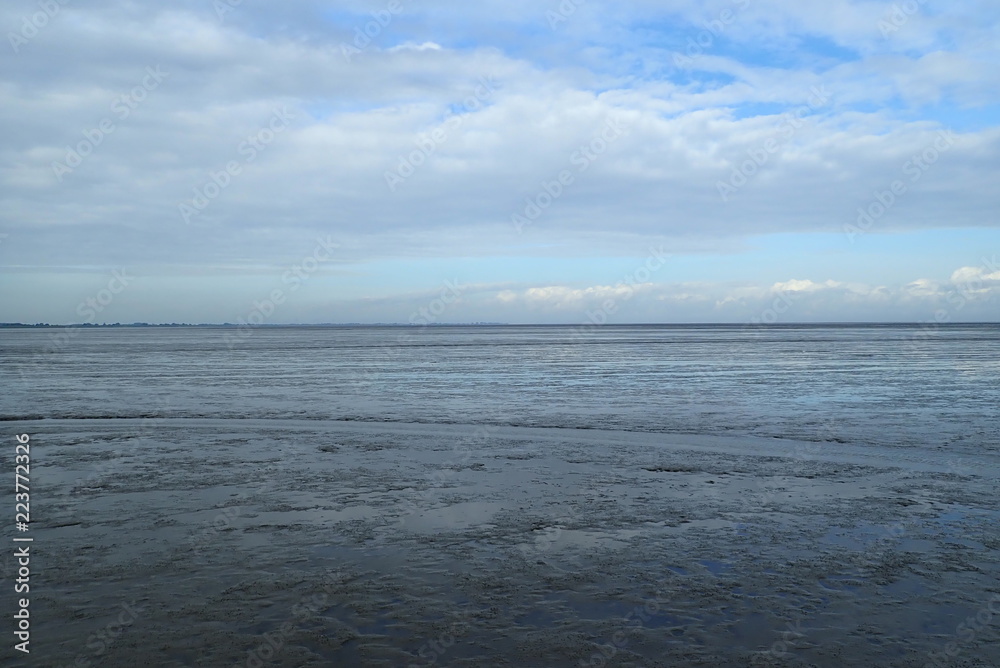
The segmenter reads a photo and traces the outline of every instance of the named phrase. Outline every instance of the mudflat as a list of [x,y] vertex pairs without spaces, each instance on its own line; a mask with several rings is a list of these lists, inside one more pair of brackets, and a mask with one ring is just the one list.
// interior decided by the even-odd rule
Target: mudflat
[[994,666],[1000,627],[1000,506],[994,489],[1000,456],[988,450],[956,458],[931,448],[581,429],[313,420],[162,419],[154,425],[131,419],[39,420],[7,423],[13,430],[33,435],[32,660],[55,666],[486,666],[863,666]]

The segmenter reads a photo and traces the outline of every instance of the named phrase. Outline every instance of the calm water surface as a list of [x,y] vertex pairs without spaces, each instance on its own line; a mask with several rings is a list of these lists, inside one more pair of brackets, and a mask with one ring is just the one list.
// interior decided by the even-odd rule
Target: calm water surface
[[315,419],[502,424],[783,437],[814,440],[972,449],[997,447],[1000,423],[1000,325],[908,326],[787,326],[761,329],[719,326],[336,328],[260,328],[241,336],[235,330],[214,328],[0,329],[0,359],[7,389],[0,397],[0,418],[33,417],[289,417]]

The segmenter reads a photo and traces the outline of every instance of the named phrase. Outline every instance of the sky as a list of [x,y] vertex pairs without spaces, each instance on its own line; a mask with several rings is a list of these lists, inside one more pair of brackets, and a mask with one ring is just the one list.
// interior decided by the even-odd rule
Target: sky
[[485,0],[481,2],[180,0],[169,3],[57,0],[13,0],[0,7],[0,89],[0,322],[97,323],[511,323],[638,323],[945,322],[1000,321],[1000,5],[993,0],[826,1],[768,0]]

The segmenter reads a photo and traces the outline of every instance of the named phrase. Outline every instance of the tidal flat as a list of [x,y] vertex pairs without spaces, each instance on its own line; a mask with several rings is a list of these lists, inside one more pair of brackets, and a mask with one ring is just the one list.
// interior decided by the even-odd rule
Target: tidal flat
[[5,423],[15,433],[31,433],[33,466],[32,661],[55,666],[776,666],[993,666],[1000,631],[1000,509],[994,486],[1000,457],[988,449],[956,459],[945,450],[762,438],[477,424],[431,424],[338,420],[160,418],[153,429],[139,419],[28,420]]

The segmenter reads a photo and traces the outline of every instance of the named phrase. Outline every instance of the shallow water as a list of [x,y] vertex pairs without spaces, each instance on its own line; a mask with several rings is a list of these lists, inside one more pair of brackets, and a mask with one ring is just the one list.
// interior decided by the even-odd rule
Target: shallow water
[[0,417],[266,417],[596,428],[703,434],[753,435],[816,441],[846,441],[883,445],[947,447],[957,454],[996,445],[1000,427],[1000,325],[906,326],[787,326],[767,328],[713,326],[561,327],[259,328],[242,339],[236,330],[204,328],[142,329],[0,330],[0,364],[9,388],[0,398]]

